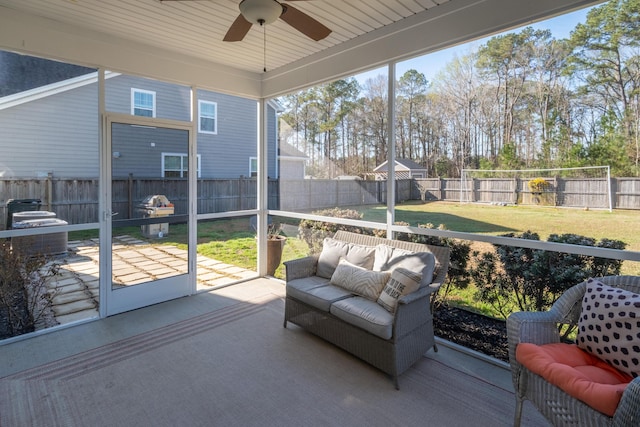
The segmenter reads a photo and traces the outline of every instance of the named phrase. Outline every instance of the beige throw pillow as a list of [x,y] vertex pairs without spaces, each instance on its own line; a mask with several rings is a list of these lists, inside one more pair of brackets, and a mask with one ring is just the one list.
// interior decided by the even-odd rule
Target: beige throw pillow
[[344,259],[341,259],[331,278],[331,284],[341,287],[355,294],[376,302],[376,300],[389,279],[391,273],[385,272],[374,272],[352,264]]
[[380,305],[394,314],[397,307],[398,300],[401,296],[409,294],[415,291],[420,287],[421,277],[420,275],[410,270],[400,267],[395,269],[394,269],[389,280],[383,289],[377,301]]

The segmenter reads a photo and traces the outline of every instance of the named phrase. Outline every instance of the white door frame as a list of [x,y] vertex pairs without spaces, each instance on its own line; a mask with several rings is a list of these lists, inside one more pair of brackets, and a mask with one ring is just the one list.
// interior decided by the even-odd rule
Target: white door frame
[[[103,113],[101,121],[101,135],[100,166],[100,262],[100,316],[104,317],[196,293],[196,239],[194,234],[196,229],[195,201],[193,197],[197,192],[197,170],[194,166],[195,140],[195,132],[193,123],[173,120],[142,117],[113,113]],[[112,156],[111,127],[113,123],[117,123],[168,128],[188,131],[188,150],[190,163],[188,189],[189,201],[188,205],[189,237],[188,253],[189,257],[187,274],[167,278],[119,289],[112,289],[112,218],[114,214],[111,209],[112,193]]]

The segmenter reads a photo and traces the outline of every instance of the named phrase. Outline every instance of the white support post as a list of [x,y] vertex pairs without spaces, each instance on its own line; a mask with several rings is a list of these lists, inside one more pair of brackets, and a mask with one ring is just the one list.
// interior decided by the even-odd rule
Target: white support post
[[[102,67],[98,69],[98,104],[99,154],[99,161],[100,165],[99,180],[99,253],[102,254],[110,253],[112,227],[110,215],[111,207],[107,203],[111,189],[110,153],[107,146],[106,112],[105,91],[105,71]],[[111,263],[103,254],[99,258],[99,317],[106,317],[108,304],[107,295],[112,285]]]
[[606,166],[607,174],[607,178],[608,192],[609,212],[612,212],[613,208],[613,187],[610,172],[610,166]]
[[388,119],[387,124],[387,211],[387,238],[394,239],[394,234],[391,228],[395,221],[395,200],[396,196],[395,177],[395,133],[396,115],[395,92],[396,83],[395,70],[395,62],[388,63],[388,111],[387,115]]
[[267,269],[267,244],[266,240],[267,236],[268,218],[268,154],[267,115],[267,101],[263,98],[259,100],[258,109],[258,132],[257,151],[258,155],[257,164],[258,168],[257,173],[257,206],[258,210],[257,223],[257,240],[258,250],[257,269],[259,276],[265,276]]
[[188,242],[189,284],[191,288],[191,294],[197,293],[197,233],[198,229],[197,214],[197,205],[198,207],[197,192],[198,181],[197,152],[198,108],[197,86],[191,86],[191,106],[190,110],[191,130],[189,133],[188,152],[188,171],[189,175],[188,184],[189,201],[188,210],[189,217],[188,224]]

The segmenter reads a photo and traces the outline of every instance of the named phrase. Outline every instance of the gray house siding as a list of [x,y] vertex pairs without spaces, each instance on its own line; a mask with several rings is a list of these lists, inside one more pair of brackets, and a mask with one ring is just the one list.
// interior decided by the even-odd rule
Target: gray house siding
[[281,157],[280,164],[280,178],[283,180],[297,180],[304,179],[305,171],[305,165],[304,160],[300,160],[282,159]]
[[126,75],[122,75],[105,80],[105,107],[108,112],[114,112],[126,114],[131,114],[131,92],[132,88],[155,92],[156,104],[156,118],[189,121],[190,119],[191,100],[189,87],[147,79]]
[[277,123],[278,121],[276,111],[271,105],[267,105],[268,113],[268,118],[267,122],[268,130],[268,176],[271,178],[279,178],[279,173],[277,161],[278,134]]
[[[0,145],[5,153],[12,152],[11,157],[4,155],[0,161],[0,173],[6,176],[29,177],[45,175],[50,172],[59,177],[97,177],[99,170],[99,152],[97,84],[93,83],[2,109],[0,104]],[[196,137],[201,163],[201,178],[234,178],[250,175],[250,157],[257,157],[257,101],[208,91],[198,90],[198,99],[217,103],[217,134],[197,133]],[[187,153],[187,146],[170,132],[132,130],[128,125],[114,132],[115,141],[130,141],[122,146],[113,147],[112,152],[119,151],[120,157],[112,158],[113,176],[127,176],[131,171],[137,176],[162,177],[162,153]],[[185,121],[189,121],[191,102],[188,87],[124,75],[120,75],[106,79],[106,108],[108,112],[131,114],[131,88],[155,91],[156,117]],[[269,106],[269,177],[277,177],[276,155],[275,110]]]
[[188,154],[188,133],[183,130],[169,129],[134,126],[126,124],[115,123],[112,127],[112,151],[119,153],[118,157],[112,156],[112,174],[114,178],[120,178],[127,177],[130,172],[136,177],[162,177],[162,153],[169,153]]
[[257,102],[253,100],[206,91],[200,89],[197,94],[199,100],[217,103],[217,134],[210,134],[198,132],[197,138],[198,152],[201,156],[201,178],[237,178],[241,176],[250,176],[250,165],[249,158],[257,156],[257,140],[258,136],[257,121]]
[[57,177],[79,178],[83,177],[97,178],[99,174],[98,98],[96,83],[6,108],[0,108],[0,145],[2,152],[0,163],[0,173],[6,177],[37,177],[52,173]]

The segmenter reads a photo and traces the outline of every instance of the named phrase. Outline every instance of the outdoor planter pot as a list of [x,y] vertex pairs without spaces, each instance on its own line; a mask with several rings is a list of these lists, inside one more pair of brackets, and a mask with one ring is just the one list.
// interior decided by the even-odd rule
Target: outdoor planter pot
[[270,235],[267,241],[267,275],[273,276],[276,270],[281,263],[282,253],[284,246],[286,242],[286,237],[281,235]]

